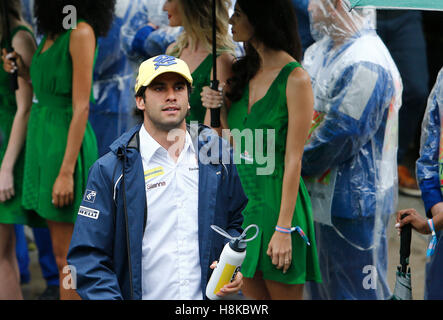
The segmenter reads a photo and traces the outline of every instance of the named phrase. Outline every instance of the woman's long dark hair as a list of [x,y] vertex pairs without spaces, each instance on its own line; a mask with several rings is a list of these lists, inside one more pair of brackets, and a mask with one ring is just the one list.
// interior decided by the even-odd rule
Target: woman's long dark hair
[[75,7],[77,15],[77,19],[84,19],[94,30],[96,37],[105,36],[110,28],[113,18],[115,4],[116,0],[39,0],[35,0],[34,7],[34,15],[37,20],[37,28],[39,33],[54,36],[62,33],[66,31],[63,25],[63,21],[67,17],[67,13],[63,13],[63,9],[67,6],[71,6]]
[[[297,20],[293,6],[290,0],[238,0],[236,1],[254,29],[254,33],[253,37],[264,44],[268,48],[276,50],[282,50],[286,52],[299,62],[301,60],[302,52],[302,46],[298,30],[298,25]],[[257,72],[261,64],[259,54],[250,43],[245,43],[245,56],[239,59],[234,63],[232,68],[234,76],[228,80],[230,87],[230,92],[226,94],[231,101],[236,101],[241,98],[246,85]]]
[[[11,22],[10,18],[12,17],[18,20],[22,20],[21,15],[21,2],[18,0],[9,0],[4,2],[6,12],[3,12],[3,5],[0,5],[0,41],[2,42],[8,40],[9,40],[10,34],[6,34],[6,22],[4,18],[7,18],[9,22],[10,32],[11,32],[13,26],[11,26]],[[4,1],[5,0],[0,0],[0,1]]]

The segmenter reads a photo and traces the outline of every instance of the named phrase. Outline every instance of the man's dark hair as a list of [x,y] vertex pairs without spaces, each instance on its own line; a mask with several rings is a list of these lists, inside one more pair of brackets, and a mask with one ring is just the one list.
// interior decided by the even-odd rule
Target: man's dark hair
[[42,34],[46,34],[52,37],[66,31],[63,25],[63,20],[66,18],[67,14],[63,13],[63,9],[67,6],[74,6],[76,10],[78,20],[82,19],[92,26],[95,33],[96,37],[105,36],[109,30],[113,21],[115,4],[116,0],[39,0],[35,0],[34,7],[34,14],[36,18],[38,32]]
[[[302,45],[298,30],[297,18],[292,4],[290,0],[237,0],[237,2],[243,12],[247,17],[254,30],[254,38],[261,42],[267,47],[276,50],[283,50],[300,62],[302,55]],[[233,64],[232,69],[234,76],[228,80],[231,89],[227,96],[232,101],[237,101],[241,98],[246,85],[254,76],[260,67],[261,62],[258,53],[251,44],[245,42],[245,56],[239,59]]]
[[[133,111],[133,115],[139,123],[144,121],[144,112],[141,110],[136,107],[138,106],[136,106]],[[146,103],[145,98],[145,92],[147,88],[147,86],[141,86],[135,95],[136,99],[138,97],[142,97],[144,102]],[[192,92],[192,86],[186,81],[187,88],[188,92],[188,101]]]

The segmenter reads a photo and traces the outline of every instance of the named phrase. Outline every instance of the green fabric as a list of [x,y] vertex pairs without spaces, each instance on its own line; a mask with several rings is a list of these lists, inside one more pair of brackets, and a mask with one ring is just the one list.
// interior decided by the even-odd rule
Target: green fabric
[[[242,149],[234,152],[241,152],[243,158],[249,158],[249,164],[244,159],[237,166],[242,185],[249,200],[244,212],[244,228],[251,224],[258,224],[260,231],[256,239],[248,243],[246,258],[242,266],[242,272],[245,277],[252,278],[257,270],[262,270],[264,279],[277,281],[289,284],[302,284],[308,281],[321,282],[321,277],[316,247],[314,228],[310,199],[302,178],[300,178],[299,191],[293,216],[292,226],[300,226],[312,244],[308,246],[296,232],[292,233],[292,263],[286,274],[276,268],[267,254],[268,245],[274,233],[278,219],[282,195],[282,187],[284,171],[284,160],[286,148],[286,139],[288,128],[288,115],[286,97],[286,85],[289,74],[296,68],[301,66],[296,62],[291,62],[284,67],[273,82],[265,96],[252,106],[250,114],[248,114],[249,88],[246,88],[241,99],[233,103],[229,111],[228,122],[234,137],[234,144]],[[257,150],[253,150],[256,144],[264,141],[262,154],[267,156],[267,129],[275,129],[275,168],[271,174],[261,175],[257,174],[257,169],[267,167],[257,156]],[[237,129],[241,132],[246,129],[252,129],[253,144],[249,144],[232,130]],[[263,129],[263,138],[256,140],[258,129]],[[268,137],[272,139],[272,135]]]
[[27,208],[34,210],[45,219],[61,222],[75,222],[78,210],[85,188],[89,169],[98,156],[96,138],[88,121],[86,128],[81,149],[79,153],[74,175],[74,203],[62,208],[56,208],[52,203],[52,190],[64,157],[70,123],[72,118],[72,79],[73,73],[72,60],[69,50],[71,29],[59,36],[46,51],[41,52],[47,38],[45,35],[32,60],[30,71],[36,100],[32,107],[29,120],[25,160],[23,205]]
[[[33,212],[23,208],[21,204],[24,163],[24,147],[16,161],[13,172],[14,178],[14,188],[15,196],[9,200],[0,204],[0,223],[11,224],[26,224],[35,227],[42,227],[46,226],[46,222]],[[3,62],[0,58],[0,134],[3,142],[0,146],[0,163],[2,162],[7,148],[11,130],[17,108],[15,94],[10,88],[9,75],[3,68]],[[13,29],[11,33],[11,40],[17,33],[22,30],[29,32],[34,37],[33,33],[27,28],[22,25]],[[1,49],[6,48],[6,40],[1,43]]]
[[398,8],[413,9],[436,10],[443,10],[443,1],[439,0],[350,0],[351,7],[374,6],[380,8]]
[[190,96],[189,102],[191,107],[190,112],[186,119],[187,124],[191,121],[197,121],[203,124],[206,112],[206,108],[202,104],[201,98],[201,94],[203,87],[210,85],[211,77],[211,73],[213,64],[212,59],[212,54],[209,54],[200,65],[196,68],[192,74],[193,82],[193,87],[192,92]]

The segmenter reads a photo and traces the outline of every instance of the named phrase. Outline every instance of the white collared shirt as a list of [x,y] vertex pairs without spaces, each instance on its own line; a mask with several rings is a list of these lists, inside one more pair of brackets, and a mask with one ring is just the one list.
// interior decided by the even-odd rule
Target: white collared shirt
[[198,228],[198,180],[199,176],[198,163],[195,150],[188,132],[186,132],[185,145],[176,162],[171,158],[166,149],[153,139],[142,124],[140,131],[140,150],[143,163],[147,201],[147,222],[142,244],[142,300],[157,300],[161,299],[176,300],[199,300],[203,299],[201,288],[201,271],[199,253]]

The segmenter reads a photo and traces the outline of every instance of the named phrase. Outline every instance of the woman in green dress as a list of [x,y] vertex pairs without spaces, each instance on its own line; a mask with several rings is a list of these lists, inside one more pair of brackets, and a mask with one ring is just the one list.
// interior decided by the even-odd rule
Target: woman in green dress
[[[249,201],[244,211],[244,226],[256,224],[260,227],[259,237],[248,243],[247,254],[241,270],[244,276],[244,295],[256,299],[302,299],[304,283],[308,281],[321,281],[315,238],[310,199],[300,174],[303,149],[313,117],[313,96],[310,79],[297,61],[301,59],[301,45],[297,30],[296,18],[290,0],[237,0],[233,16],[230,20],[235,41],[245,41],[246,55],[233,65],[234,76],[229,80],[225,102],[230,104],[228,123],[234,143],[235,154],[239,154],[240,162],[236,162],[242,184]],[[204,87],[204,106],[210,108],[218,104],[216,92]],[[305,238],[292,229],[297,226],[304,230]]]
[[[183,31],[177,40],[168,47],[166,54],[177,57],[185,61],[188,65],[191,71],[193,80],[193,89],[189,101],[191,107],[188,115],[186,119],[187,123],[191,121],[196,121],[210,126],[210,112],[202,106],[201,97],[202,87],[209,86],[212,78],[213,59],[212,56],[212,1],[204,0],[167,0],[164,5],[164,11],[168,11],[169,25],[174,27],[183,26]],[[235,52],[235,46],[228,32],[228,21],[229,17],[228,10],[230,6],[230,0],[216,0],[217,12],[217,76],[221,89],[231,75],[231,69]],[[216,129],[220,134],[222,130]],[[220,112],[224,113],[223,108]]]
[[25,155],[22,204],[25,208],[35,211],[46,220],[50,230],[54,253],[59,271],[60,281],[60,299],[76,299],[75,285],[70,278],[66,258],[79,206],[84,192],[89,168],[97,158],[97,147],[94,133],[88,121],[89,103],[91,98],[92,78],[98,37],[106,34],[112,22],[115,1],[104,0],[98,1],[71,0],[61,1],[50,1],[36,0],[34,8],[38,29],[44,36],[34,56],[29,70],[21,66],[22,58],[16,54],[18,71],[21,76],[32,81],[35,97],[29,119]]
[[[22,78],[18,78],[18,90],[14,92],[10,87],[9,76],[7,72],[3,70],[3,62],[0,60],[0,135],[1,139],[0,146],[0,285],[0,300],[7,299],[23,299],[19,282],[20,276],[16,257],[14,224],[26,224],[32,226],[44,226],[44,220],[40,219],[35,213],[24,209],[21,205],[24,153],[23,147],[25,140],[27,123],[32,103],[32,86]],[[6,47],[11,44],[22,56],[24,65],[29,66],[36,47],[35,41],[32,32],[21,17],[20,0],[6,1],[6,10],[10,26],[10,34],[6,34],[6,30],[3,20],[0,26],[0,35],[2,52],[6,55]],[[4,7],[0,7],[0,17],[5,17],[6,13],[2,11]]]

